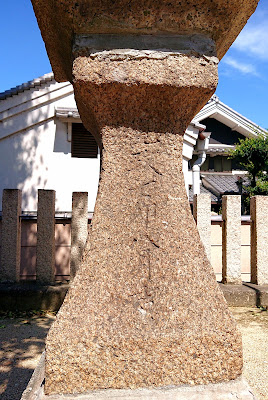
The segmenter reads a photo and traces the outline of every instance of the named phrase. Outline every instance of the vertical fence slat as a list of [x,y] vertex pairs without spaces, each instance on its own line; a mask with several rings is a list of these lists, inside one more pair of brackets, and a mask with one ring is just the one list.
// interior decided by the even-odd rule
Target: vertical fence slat
[[211,196],[208,194],[200,194],[194,195],[193,202],[193,213],[197,226],[201,240],[203,243],[209,262],[211,259]]
[[222,232],[222,279],[224,283],[237,284],[241,284],[242,281],[241,276],[241,196],[239,195],[222,196],[222,217],[223,221]]
[[36,281],[43,284],[48,284],[54,281],[55,277],[55,190],[48,190],[38,189],[38,200],[37,223],[37,248],[36,271]]
[[[5,189],[3,193],[2,210],[2,232],[0,280],[12,282],[20,280],[21,227],[21,190],[13,189]],[[37,281],[44,284],[48,284],[54,281],[55,267],[55,190],[38,190],[38,215],[37,222],[38,226],[37,243]],[[223,283],[241,284],[241,209],[241,196],[223,196],[223,210],[222,249],[223,271]],[[256,196],[251,199],[251,282],[260,285],[268,285],[268,270],[267,266],[268,254],[268,196]],[[88,233],[88,192],[74,192],[72,206],[71,241],[70,278],[74,277],[81,261]],[[206,194],[194,195],[193,210],[199,233],[209,259],[211,259],[211,207],[210,196]]]
[[259,285],[263,285],[268,284],[268,196],[253,196],[250,201],[251,223],[251,282]]
[[2,234],[1,257],[1,272],[0,277],[2,281],[18,282],[20,279],[20,265],[21,243],[21,222],[20,218],[21,212],[21,203],[22,195],[21,190],[15,189],[3,189],[2,210]]
[[88,192],[74,192],[72,199],[72,210],[71,233],[71,248],[70,271],[70,279],[73,279],[75,275],[81,261],[87,238],[88,232]]

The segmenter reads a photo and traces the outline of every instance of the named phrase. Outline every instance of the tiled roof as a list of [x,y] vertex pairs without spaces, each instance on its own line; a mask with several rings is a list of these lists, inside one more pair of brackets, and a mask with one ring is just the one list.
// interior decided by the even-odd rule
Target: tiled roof
[[42,85],[43,84],[54,80],[54,75],[52,72],[42,76],[31,81],[29,81],[20,85],[0,93],[0,100],[3,100],[7,98],[18,94],[25,91]]
[[235,148],[235,146],[212,146],[214,147],[209,147],[207,151],[207,154],[218,153],[216,154],[220,153],[227,154],[231,151],[230,150]]
[[[239,187],[237,184],[239,175],[228,174],[204,174],[203,175],[201,171],[201,178],[202,184],[200,187],[200,193],[211,194],[211,202],[218,202],[223,194],[239,194]],[[189,193],[189,201],[192,202],[193,200],[193,190],[194,189],[190,188]],[[243,176],[243,185],[247,184],[249,181],[248,177]]]
[[[211,196],[211,202],[218,202],[218,198],[213,193],[208,190],[202,185],[201,185],[200,189],[200,193],[203,194],[210,194]],[[193,188],[192,186],[189,190],[189,201],[192,202],[193,202]]]
[[[202,173],[201,172],[202,180],[202,185],[211,192],[215,194],[218,197],[226,193],[227,194],[228,193],[239,194],[239,188],[238,179],[239,175],[227,174],[208,174],[202,175]],[[244,177],[242,178],[245,180],[244,185],[248,180],[248,178]]]

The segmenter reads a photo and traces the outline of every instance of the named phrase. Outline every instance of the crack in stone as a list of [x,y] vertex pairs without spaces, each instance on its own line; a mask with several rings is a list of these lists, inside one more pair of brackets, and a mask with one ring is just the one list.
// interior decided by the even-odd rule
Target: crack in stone
[[153,169],[153,171],[162,176],[163,174],[161,172],[151,165],[148,166],[152,169]]

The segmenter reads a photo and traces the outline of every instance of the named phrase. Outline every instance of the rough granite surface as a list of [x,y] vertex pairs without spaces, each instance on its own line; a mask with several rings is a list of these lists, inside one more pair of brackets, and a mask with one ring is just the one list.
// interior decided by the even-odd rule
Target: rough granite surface
[[73,192],[72,201],[72,210],[71,233],[71,243],[70,266],[70,278],[73,279],[79,267],[85,247],[86,242],[88,233],[88,192]]
[[222,229],[222,272],[223,276],[222,279],[224,283],[237,284],[241,284],[242,280],[241,279],[241,195],[226,196],[222,196],[222,218],[223,222]]
[[37,246],[36,250],[37,254],[36,265],[36,281],[43,284],[49,284],[54,281],[55,277],[55,190],[48,190],[38,189],[38,200],[37,223]]
[[83,0],[31,0],[48,53],[56,79],[60,81],[72,80],[72,46],[75,34],[117,34],[154,35],[161,34],[165,35],[180,34],[203,34],[213,39],[216,43],[218,59],[221,59],[238,35],[257,6],[259,0],[188,0],[176,1],[164,0],[160,1],[152,0],[141,1],[137,0],[107,0],[103,1]]
[[[81,393],[94,389],[152,387],[186,384],[202,384],[232,380],[242,373],[242,357],[241,338],[231,317],[208,260],[191,213],[185,190],[182,168],[182,155],[183,133],[192,116],[203,104],[215,89],[217,78],[217,65],[199,58],[180,56],[175,62],[172,58],[158,63],[150,60],[129,61],[123,70],[119,62],[96,61],[81,57],[74,62],[75,91],[79,109],[85,124],[95,126],[95,133],[102,145],[102,164],[100,182],[89,241],[82,264],[47,339],[46,356],[46,393]],[[172,75],[167,62],[178,66]]]
[[182,168],[182,150],[183,134],[190,121],[215,91],[217,83],[217,64],[241,30],[258,4],[258,0],[191,0],[173,1],[79,0],[32,0],[34,8],[56,78],[60,81],[69,80],[73,82],[77,105],[84,125],[95,136],[102,153],[100,184],[90,233],[83,261],[47,338],[45,394],[78,393],[101,389],[122,389],[153,388],[171,385],[216,383],[236,379],[242,373],[242,353],[241,338],[216,281],[192,216],[185,190]]
[[251,198],[250,206],[251,214],[251,272],[252,282],[261,285],[268,285],[268,270],[267,266],[268,254],[268,245],[267,247],[268,239],[268,219],[267,215],[268,205],[268,196],[255,196]]
[[1,258],[0,281],[15,282],[20,280],[20,266],[21,246],[20,242],[21,230],[21,220],[20,222],[21,208],[22,194],[21,190],[15,189],[3,189],[2,211],[1,248]]
[[82,119],[85,126],[94,136],[100,147],[102,147],[101,137],[103,127],[108,126],[120,127],[121,126],[132,127],[138,131],[163,133],[170,132],[183,135],[185,128],[191,120],[203,106],[215,90],[218,78],[217,67],[217,59],[182,55],[178,54],[177,56],[168,56],[164,59],[157,60],[144,58],[119,61],[112,59],[110,55],[105,58],[98,59],[78,56],[74,61],[73,70],[73,81],[76,101]]
[[209,260],[211,260],[211,198],[210,194],[201,193],[193,196],[193,215],[199,232],[200,238],[205,248],[206,254]]

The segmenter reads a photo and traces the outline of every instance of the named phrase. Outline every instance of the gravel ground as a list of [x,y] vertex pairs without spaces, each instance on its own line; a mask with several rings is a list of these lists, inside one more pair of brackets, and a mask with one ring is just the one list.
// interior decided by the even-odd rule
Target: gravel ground
[[242,334],[244,363],[244,375],[258,400],[268,400],[268,311],[263,310],[256,308],[249,309],[247,308],[230,308],[238,324],[238,326]]
[[[49,328],[55,318],[53,315],[47,314],[43,315],[37,314],[35,315],[17,314],[17,315],[10,313],[0,317],[0,338],[1,342],[0,353],[0,400],[19,400],[23,391],[27,384],[44,348],[45,338]],[[243,338],[244,360],[244,374],[258,400],[268,400],[268,312],[255,308],[230,308],[234,316],[242,333]]]

